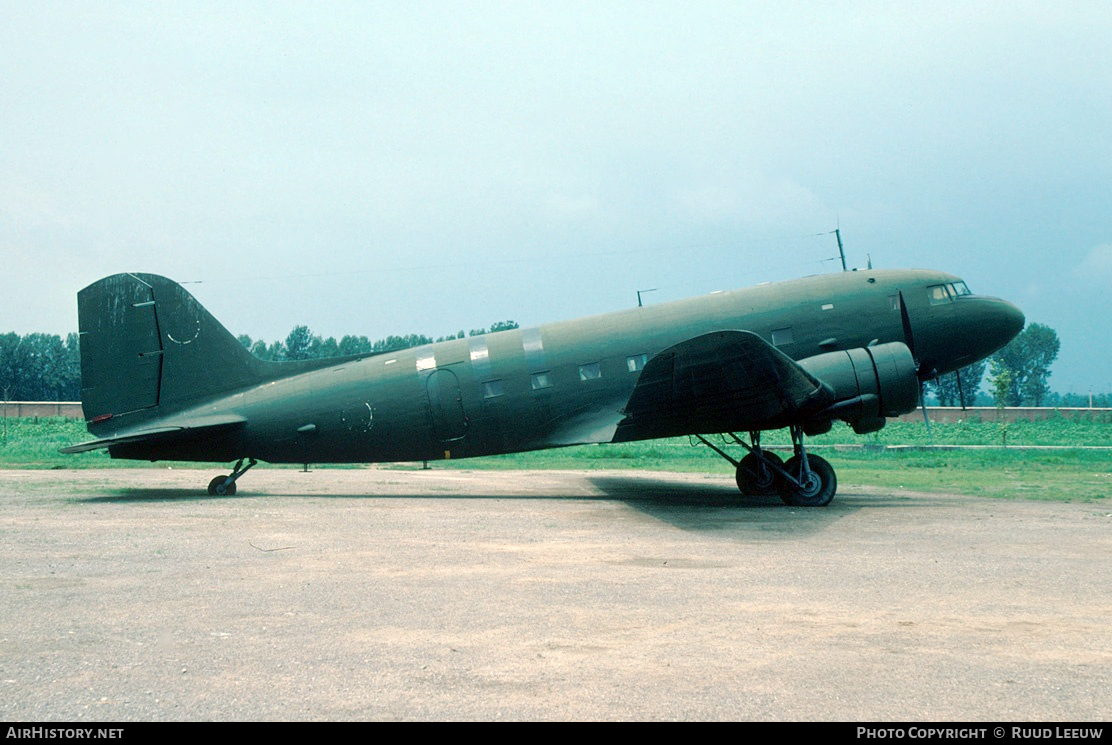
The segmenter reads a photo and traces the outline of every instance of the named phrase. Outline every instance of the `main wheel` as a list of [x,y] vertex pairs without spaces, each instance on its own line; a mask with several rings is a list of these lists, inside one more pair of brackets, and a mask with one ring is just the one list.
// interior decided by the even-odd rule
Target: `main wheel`
[[214,496],[233,496],[236,492],[236,483],[232,482],[225,487],[224,483],[228,477],[222,475],[214,478],[210,481],[207,490],[209,495]]
[[737,485],[742,494],[749,496],[760,496],[776,494],[779,474],[770,464],[782,467],[783,463],[781,458],[775,454],[768,451],[762,451],[763,460],[754,453],[747,454],[740,462],[736,471],[736,479]]
[[815,455],[807,455],[809,473],[802,477],[802,459],[798,456],[791,457],[784,465],[784,469],[800,484],[781,479],[778,488],[781,499],[787,504],[793,506],[825,506],[833,499],[837,486],[837,480],[833,467],[824,459]]

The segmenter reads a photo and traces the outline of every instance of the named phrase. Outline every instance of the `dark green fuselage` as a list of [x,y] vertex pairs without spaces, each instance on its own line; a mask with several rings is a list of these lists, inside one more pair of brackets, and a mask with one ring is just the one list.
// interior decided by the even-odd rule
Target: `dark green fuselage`
[[[396,352],[346,359],[306,372],[278,375],[179,405],[173,415],[175,423],[242,419],[242,423],[164,442],[139,442],[111,445],[112,457],[220,461],[249,457],[275,462],[313,463],[406,461],[469,457],[613,440],[625,406],[647,361],[673,345],[716,330],[741,330],[755,333],[794,360],[890,342],[906,342],[909,319],[921,379],[955,370],[998,349],[1022,327],[1022,313],[1004,300],[950,291],[945,299],[929,288],[963,286],[954,275],[924,270],[869,270],[817,276],[574,320],[448,341]],[[117,432],[122,422],[89,426],[95,435]],[[156,408],[141,417],[149,427],[157,424]],[[906,307],[906,321],[900,312],[900,296]]]

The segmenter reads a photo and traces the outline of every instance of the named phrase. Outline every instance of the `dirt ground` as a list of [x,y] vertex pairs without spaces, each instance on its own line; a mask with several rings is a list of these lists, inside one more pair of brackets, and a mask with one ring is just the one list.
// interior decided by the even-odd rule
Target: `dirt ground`
[[0,471],[0,719],[57,721],[442,719],[973,720],[1104,720],[1112,705],[1112,504],[1013,502],[844,487],[828,509],[790,509],[774,499],[740,499],[729,477],[637,472],[526,472],[431,470],[254,470],[245,476],[236,497],[210,498],[202,490],[216,471],[129,469],[74,471]]

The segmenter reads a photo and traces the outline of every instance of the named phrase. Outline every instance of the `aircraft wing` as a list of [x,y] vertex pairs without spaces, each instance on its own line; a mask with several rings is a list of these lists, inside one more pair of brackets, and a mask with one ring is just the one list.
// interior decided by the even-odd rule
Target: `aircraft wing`
[[730,330],[713,332],[687,340],[662,351],[647,363],[624,409],[625,418],[619,423],[613,442],[701,433],[730,432],[780,428],[832,403],[835,397],[831,388],[786,355],[752,332]]
[[78,453],[121,445],[148,443],[171,444],[178,441],[205,436],[246,424],[246,418],[239,415],[229,414],[225,415],[178,417],[172,417],[150,423],[155,426],[125,430],[110,437],[102,438],[81,443],[61,449],[60,453],[67,454]]

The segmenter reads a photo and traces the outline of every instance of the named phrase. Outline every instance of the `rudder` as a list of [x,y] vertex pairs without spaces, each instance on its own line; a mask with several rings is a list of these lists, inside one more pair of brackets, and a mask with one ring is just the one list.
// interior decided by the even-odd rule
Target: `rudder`
[[170,413],[207,397],[235,390],[274,376],[270,365],[254,357],[181,286],[159,275],[127,273],[104,278],[78,292],[83,410],[91,430],[99,423],[126,416],[129,423]]

